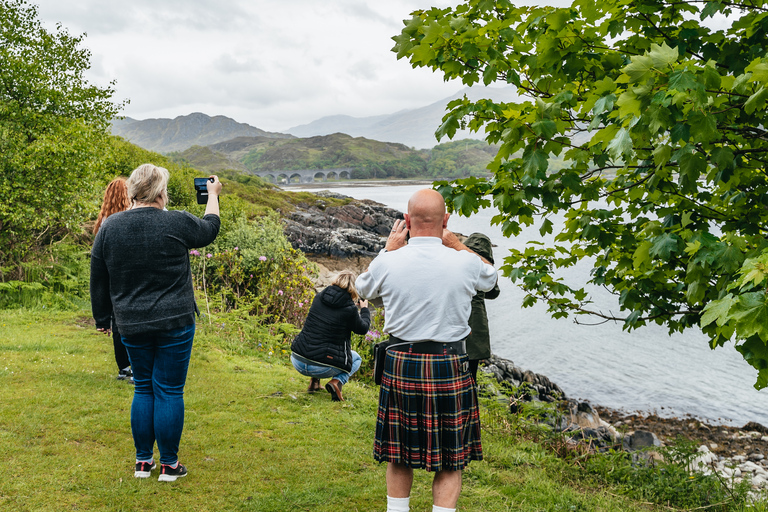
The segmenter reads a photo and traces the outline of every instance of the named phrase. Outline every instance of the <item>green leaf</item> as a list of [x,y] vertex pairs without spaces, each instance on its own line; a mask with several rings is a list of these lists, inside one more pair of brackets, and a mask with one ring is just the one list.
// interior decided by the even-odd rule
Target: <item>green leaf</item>
[[701,320],[701,326],[704,327],[714,322],[719,326],[724,325],[729,319],[728,314],[733,304],[734,304],[739,300],[732,295],[731,293],[720,299],[711,301],[705,306]]
[[632,90],[623,92],[619,97],[617,103],[619,107],[619,117],[622,118],[629,116],[641,117],[641,108],[642,104],[640,100],[638,100],[636,95]]
[[765,296],[764,292],[747,292],[738,296],[739,300],[733,306],[730,312],[733,319],[737,322],[739,337],[748,338],[755,335],[768,340],[768,304],[766,304]]
[[768,80],[768,62],[763,62],[759,60],[754,60],[750,65],[746,67],[745,71],[753,73],[749,79],[749,82],[755,82],[765,84]]
[[677,48],[670,48],[664,41],[661,46],[655,44],[651,44],[651,50],[648,54],[652,61],[653,68],[659,70],[677,61],[679,54]]
[[613,94],[609,94],[602,97],[597,100],[592,110],[592,112],[596,117],[605,112],[610,112],[613,108],[613,106],[616,100],[616,96]]
[[544,223],[543,221],[541,228],[540,226],[539,232],[542,236],[547,234],[551,234],[553,231],[553,224],[550,219],[544,219]]
[[744,111],[748,114],[753,114],[756,110],[763,109],[765,105],[766,99],[768,99],[768,89],[762,85],[755,93],[751,95],[744,105]]
[[745,360],[758,371],[758,377],[754,387],[759,390],[768,387],[768,348],[765,341],[756,336],[753,336],[745,341],[744,343],[736,346],[736,350],[740,352]]
[[450,114],[444,118],[443,122],[435,133],[436,140],[440,140],[447,135],[449,139],[453,138],[457,130],[460,126],[458,116]]
[[701,11],[700,18],[702,21],[708,17],[712,17],[718,12],[721,7],[721,3],[717,1],[711,1],[706,3],[705,8]]
[[691,127],[690,134],[695,142],[707,142],[718,139],[721,135],[717,123],[717,118],[713,115],[709,115],[701,112],[693,113],[688,121]]
[[679,181],[684,192],[690,190],[690,187],[694,186],[702,173],[706,171],[707,164],[703,157],[697,153],[684,155],[680,158],[679,167],[680,170]]
[[628,130],[622,127],[617,133],[608,145],[608,151],[614,160],[619,160],[625,155],[629,156],[632,152],[632,140]]
[[651,263],[649,252],[653,244],[649,241],[644,241],[638,246],[633,255],[633,265],[635,269],[640,269]]
[[686,142],[690,140],[690,126],[685,123],[678,123],[674,126],[673,126],[670,132],[670,136],[672,142],[675,143],[682,141]]
[[604,128],[600,130],[594,135],[592,137],[588,145],[590,148],[600,143],[610,142],[614,137],[619,130],[619,125],[609,125]]
[[699,85],[694,75],[686,70],[676,70],[670,74],[668,84],[669,89],[684,92],[686,92],[698,87]]
[[672,254],[677,251],[679,243],[679,239],[676,235],[669,233],[665,233],[656,237],[651,240],[652,244],[651,248],[649,250],[649,254],[651,257],[658,258],[664,261],[669,260]]
[[543,119],[533,123],[530,128],[539,136],[545,139],[551,139],[557,132],[557,127],[554,121],[547,119]]
[[523,159],[523,171],[529,175],[535,175],[540,171],[546,171],[548,158],[546,152],[539,149],[524,154]]
[[631,63],[625,67],[622,70],[629,78],[630,83],[640,82],[650,77],[653,66],[653,60],[651,57],[643,55],[644,56],[635,56],[631,57]]
[[667,145],[659,145],[653,152],[653,160],[656,167],[660,168],[667,164],[670,160],[672,155],[672,149]]

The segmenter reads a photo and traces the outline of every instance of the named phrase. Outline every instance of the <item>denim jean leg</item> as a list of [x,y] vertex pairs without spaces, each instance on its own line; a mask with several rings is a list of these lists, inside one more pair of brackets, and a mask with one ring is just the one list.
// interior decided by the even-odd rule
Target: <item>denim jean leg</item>
[[154,338],[150,335],[140,335],[127,338],[122,336],[122,341],[127,350],[134,377],[134,394],[131,409],[131,427],[136,453],[136,459],[140,461],[147,461],[152,459],[155,441],[154,418],[154,396],[152,378],[155,354]]
[[356,352],[352,350],[352,367],[349,373],[338,370],[337,371],[341,372],[334,376],[342,385],[346,385],[352,375],[359,370],[362,362],[361,356]]
[[183,395],[191,354],[196,325],[192,324],[185,327],[156,334],[157,348],[152,382],[155,396],[154,411],[154,426],[161,464],[175,464],[178,460],[178,451],[184,423],[184,404]]
[[322,379],[335,377],[341,370],[337,368],[327,366],[307,364],[291,355],[291,361],[295,369],[301,374],[305,376]]

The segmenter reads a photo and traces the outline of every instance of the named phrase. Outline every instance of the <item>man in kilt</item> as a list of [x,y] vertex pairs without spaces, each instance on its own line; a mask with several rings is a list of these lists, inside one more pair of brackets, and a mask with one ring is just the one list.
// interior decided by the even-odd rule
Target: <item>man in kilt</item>
[[433,488],[433,512],[454,511],[460,493],[463,468],[472,460],[482,460],[482,452],[476,387],[468,369],[468,359],[464,341],[471,331],[468,325],[472,297],[479,291],[490,291],[496,283],[497,275],[493,266],[463,245],[455,235],[446,229],[448,218],[443,197],[433,189],[418,190],[410,199],[405,220],[396,220],[385,248],[371,263],[369,269],[357,278],[356,287],[360,295],[367,299],[382,298],[385,311],[385,332],[389,333],[392,344],[387,351],[380,391],[374,452],[376,461],[386,462],[388,512],[408,512],[414,467],[434,473]]

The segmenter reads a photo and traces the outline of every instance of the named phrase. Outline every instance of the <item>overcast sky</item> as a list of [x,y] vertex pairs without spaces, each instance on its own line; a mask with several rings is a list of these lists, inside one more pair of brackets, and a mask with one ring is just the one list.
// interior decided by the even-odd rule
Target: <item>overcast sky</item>
[[[359,117],[394,113],[400,110],[422,107],[458,92],[463,86],[459,81],[443,82],[442,75],[423,68],[413,69],[405,59],[398,61],[392,51],[392,36],[397,35],[413,10],[457,5],[461,0],[27,0],[38,5],[40,19],[52,30],[58,21],[73,34],[87,33],[83,46],[92,51],[90,81],[101,86],[116,80],[117,100],[130,99],[122,115],[140,119],[185,115],[194,112],[227,116],[268,131],[281,131],[328,115],[343,114]],[[519,3],[569,5],[571,0],[523,0]]]
[[73,34],[87,33],[83,46],[92,51],[90,81],[100,86],[116,79],[117,100],[130,99],[122,115],[139,119],[180,116],[195,112],[227,116],[269,131],[279,131],[329,115],[344,114],[359,117],[391,113],[404,109],[421,107],[449,96],[463,88],[460,82],[445,83],[440,75],[424,69],[413,69],[406,60],[396,60],[391,37],[399,33],[404,19],[415,9],[458,4],[456,0],[57,0],[29,0],[39,6],[39,17],[51,30],[58,21]]

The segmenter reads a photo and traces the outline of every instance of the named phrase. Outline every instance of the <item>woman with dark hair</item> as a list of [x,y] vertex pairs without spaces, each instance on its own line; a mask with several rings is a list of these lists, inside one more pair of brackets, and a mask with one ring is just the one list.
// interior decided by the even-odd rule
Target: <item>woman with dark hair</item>
[[314,392],[320,389],[320,379],[331,378],[324,388],[331,394],[332,401],[343,401],[342,387],[361,366],[362,358],[357,352],[351,350],[351,333],[367,334],[370,324],[370,314],[367,301],[360,301],[354,285],[356,276],[352,271],[341,271],[330,285],[315,296],[302,330],[293,341],[291,361],[296,370],[303,375],[311,377],[308,392]]
[[195,301],[188,250],[206,246],[214,241],[220,229],[218,198],[222,185],[214,175],[207,184],[208,200],[203,219],[184,211],[167,211],[169,174],[168,170],[145,163],[133,171],[127,182],[128,197],[135,203],[130,210],[113,214],[103,222],[94,242],[91,261],[91,303],[97,330],[109,332],[113,313],[129,356],[134,375],[135,389],[131,410],[131,426],[136,452],[135,478],[148,478],[155,467],[153,448],[157,441],[162,467],[158,481],[173,481],[188,474],[186,467],[179,462],[178,451],[184,420],[184,390],[195,330],[195,314],[199,312]]
[[[128,197],[126,182],[125,178],[119,177],[111,181],[108,185],[105,191],[103,200],[99,214],[93,229],[94,235],[97,235],[100,228],[104,220],[112,214],[126,210],[130,208],[131,203]],[[113,316],[111,317],[111,329],[115,358],[118,369],[117,380],[123,380],[133,384],[133,376],[128,355],[125,347],[122,342],[121,337]]]

